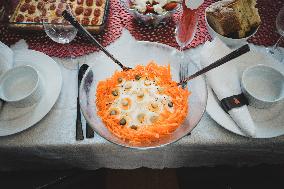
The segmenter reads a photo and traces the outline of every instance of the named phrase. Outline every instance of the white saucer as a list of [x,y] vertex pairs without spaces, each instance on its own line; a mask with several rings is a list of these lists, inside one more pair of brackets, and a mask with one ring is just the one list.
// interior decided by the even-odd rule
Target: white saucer
[[[259,109],[249,106],[248,108],[256,127],[256,138],[267,138],[276,137],[284,134],[284,102],[274,107],[267,109]],[[206,110],[209,115],[220,125],[226,129],[232,132],[240,135],[245,136],[239,128],[227,113],[223,110],[219,104],[219,101],[215,95],[212,89],[208,85],[208,100]],[[254,65],[261,64],[268,65],[274,68],[283,73],[284,73],[284,65],[279,62],[271,57],[261,53],[252,51],[240,57],[239,65],[238,63],[237,66],[239,73],[239,77],[241,77],[242,73],[246,68]]]
[[51,109],[55,103],[59,96],[61,90],[62,82],[62,77],[60,68],[54,60],[48,56],[40,52],[35,51],[31,50],[22,50],[15,53],[14,62],[14,66],[29,65],[35,68],[39,73],[40,79],[42,84],[43,92],[41,99],[34,105],[29,107],[21,108],[16,108],[8,104],[10,103],[4,103],[1,111],[0,112],[0,136],[5,136],[14,134],[22,131],[32,126],[42,119]]

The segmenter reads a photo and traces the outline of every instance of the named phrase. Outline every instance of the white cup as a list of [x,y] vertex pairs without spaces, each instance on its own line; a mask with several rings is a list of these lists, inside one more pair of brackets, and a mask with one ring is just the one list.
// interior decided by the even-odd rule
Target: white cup
[[24,108],[22,107],[30,106],[34,104],[40,99],[42,90],[41,88],[41,84],[39,76],[38,71],[36,70],[32,67],[28,65],[24,65],[26,66],[19,66],[11,69],[2,75],[0,79],[0,98],[6,102],[11,104],[19,108]]
[[242,89],[245,95],[248,99],[250,105],[259,108],[268,108],[277,104],[284,99],[284,75],[277,70],[269,66],[263,65],[258,65],[247,68],[245,71],[244,70],[241,81]]

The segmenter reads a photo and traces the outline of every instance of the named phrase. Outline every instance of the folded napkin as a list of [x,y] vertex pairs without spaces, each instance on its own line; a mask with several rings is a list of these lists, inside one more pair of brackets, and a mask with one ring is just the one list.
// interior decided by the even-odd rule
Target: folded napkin
[[13,52],[8,46],[1,42],[0,43],[0,58],[1,56],[0,61],[0,76],[9,69],[13,66]]
[[[237,70],[235,65],[238,64],[238,58],[233,60],[208,72],[207,72],[206,76],[209,84],[217,96],[220,101],[225,98],[242,93],[240,85],[240,81],[239,79]],[[212,42],[207,42],[204,46],[201,53],[201,64],[203,67],[207,66],[222,57],[231,52],[231,51],[219,38],[215,38]],[[228,113],[244,134],[248,136],[255,137],[255,126],[250,114],[246,105],[240,107],[231,109]]]
[[[12,68],[13,64],[13,51],[6,45],[0,41],[0,58],[1,56],[0,61],[0,78],[1,76],[1,75],[7,71],[8,69]],[[0,98],[0,110],[1,110],[3,102],[2,102]]]

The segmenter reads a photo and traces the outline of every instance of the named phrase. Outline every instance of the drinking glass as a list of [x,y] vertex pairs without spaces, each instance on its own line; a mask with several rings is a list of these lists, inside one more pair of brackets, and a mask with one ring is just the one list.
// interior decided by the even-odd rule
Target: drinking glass
[[276,26],[277,30],[280,35],[279,39],[277,41],[272,48],[268,48],[268,52],[275,58],[277,59],[281,62],[283,60],[283,56],[280,49],[278,48],[280,44],[283,39],[284,35],[284,6],[283,6],[277,16],[276,21]]
[[197,10],[193,10],[189,8],[186,7],[185,2],[184,0],[183,0],[182,5],[182,13],[180,17],[180,19],[176,27],[175,34],[176,40],[180,48],[179,49],[181,53],[181,57],[180,58],[182,63],[184,58],[184,53],[183,51],[186,46],[190,44],[194,37],[196,30],[198,21],[198,17]]
[[53,0],[49,0],[50,3],[46,6],[48,6],[45,12],[42,12],[43,27],[44,27],[45,32],[53,41],[58,43],[63,44],[69,45],[68,49],[69,53],[71,56],[64,61],[63,62],[63,66],[67,68],[68,69],[76,69],[76,63],[72,51],[72,47],[69,43],[76,37],[77,33],[77,29],[74,27],[67,21],[62,17],[62,13],[64,9],[65,10],[72,12],[71,5],[70,5],[65,1],[61,1],[61,4],[60,2],[56,8],[56,6],[53,2],[55,1]]

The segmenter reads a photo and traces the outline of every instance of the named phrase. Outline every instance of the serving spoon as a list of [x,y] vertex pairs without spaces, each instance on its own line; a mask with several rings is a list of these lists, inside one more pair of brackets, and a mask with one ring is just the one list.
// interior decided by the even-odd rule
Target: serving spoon
[[87,31],[77,20],[72,14],[70,11],[66,10],[65,9],[62,13],[62,17],[63,16],[65,20],[69,21],[71,25],[72,25],[81,33],[88,37],[92,42],[96,44],[99,49],[104,52],[107,56],[113,60],[113,62],[119,65],[123,71],[127,71],[128,70],[132,68],[130,68],[125,66],[118,60],[107,50]]

